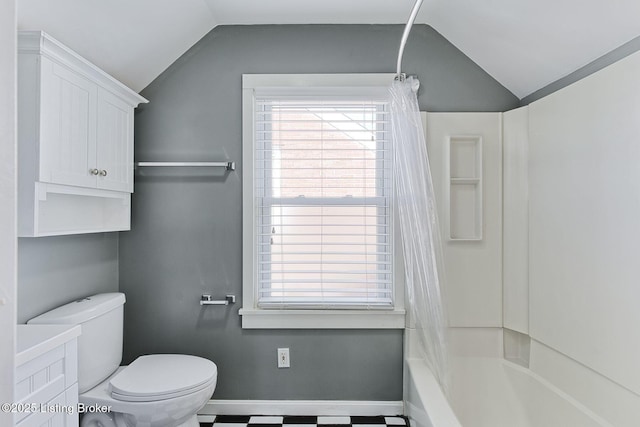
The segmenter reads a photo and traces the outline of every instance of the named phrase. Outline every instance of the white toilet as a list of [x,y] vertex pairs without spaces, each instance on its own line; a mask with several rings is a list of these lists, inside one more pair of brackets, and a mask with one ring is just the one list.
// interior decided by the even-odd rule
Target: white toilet
[[30,320],[27,324],[64,324],[81,325],[82,333],[78,340],[78,371],[79,401],[85,405],[111,406],[111,413],[86,413],[81,420],[81,427],[199,427],[196,414],[206,403],[212,395],[217,381],[217,366],[209,360],[196,356],[168,354],[140,356],[128,366],[119,366],[122,359],[124,293],[106,293],[92,296],[64,305]]

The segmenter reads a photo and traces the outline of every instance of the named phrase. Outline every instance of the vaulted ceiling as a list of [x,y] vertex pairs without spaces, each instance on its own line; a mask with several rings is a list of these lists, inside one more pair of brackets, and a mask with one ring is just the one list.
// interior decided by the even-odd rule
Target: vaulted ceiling
[[[19,29],[43,29],[135,90],[140,91],[204,35],[217,25],[250,24],[405,24],[414,0],[66,0],[19,0],[18,5]],[[519,98],[523,97],[572,72],[586,64],[640,35],[640,0],[425,0],[416,22],[429,24]]]

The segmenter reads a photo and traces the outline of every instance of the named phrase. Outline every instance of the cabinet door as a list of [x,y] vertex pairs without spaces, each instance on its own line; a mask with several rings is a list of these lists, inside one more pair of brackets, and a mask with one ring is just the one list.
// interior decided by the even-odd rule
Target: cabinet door
[[97,85],[67,68],[42,57],[41,117],[39,180],[43,182],[88,187],[96,187],[96,150],[96,107]]
[[97,145],[97,165],[99,172],[97,188],[119,191],[133,192],[133,108],[118,97],[106,90],[99,88],[98,94]]

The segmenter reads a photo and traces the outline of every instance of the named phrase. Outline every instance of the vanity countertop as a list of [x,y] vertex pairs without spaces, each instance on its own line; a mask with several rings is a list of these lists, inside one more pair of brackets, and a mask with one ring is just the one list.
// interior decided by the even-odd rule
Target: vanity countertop
[[17,325],[17,339],[15,365],[19,366],[71,340],[77,337],[81,334],[81,326],[77,325]]

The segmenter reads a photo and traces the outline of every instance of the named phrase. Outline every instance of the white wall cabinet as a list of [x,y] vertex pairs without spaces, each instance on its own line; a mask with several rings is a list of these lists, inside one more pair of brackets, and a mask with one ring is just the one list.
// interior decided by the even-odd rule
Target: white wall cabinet
[[147,101],[45,33],[38,31],[19,32],[18,79],[19,198],[19,236],[35,236],[128,230],[130,226],[130,194],[133,190],[133,114],[136,106]]

